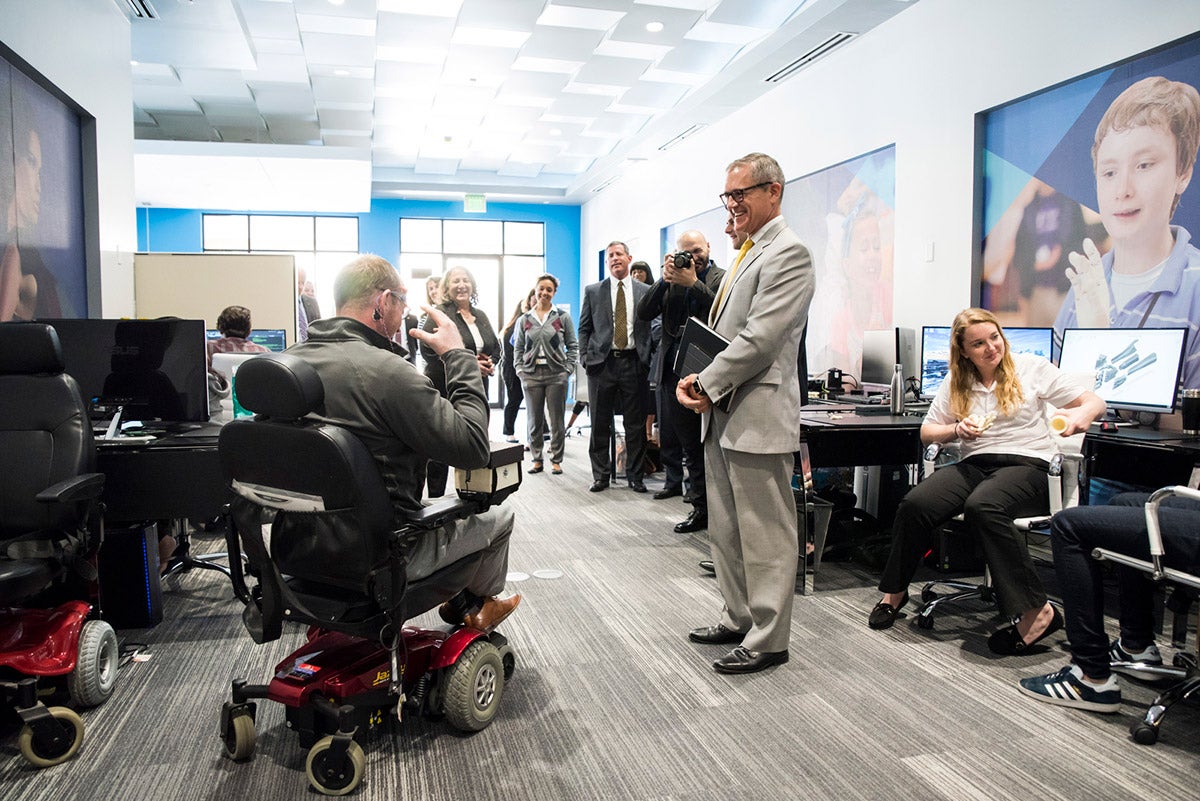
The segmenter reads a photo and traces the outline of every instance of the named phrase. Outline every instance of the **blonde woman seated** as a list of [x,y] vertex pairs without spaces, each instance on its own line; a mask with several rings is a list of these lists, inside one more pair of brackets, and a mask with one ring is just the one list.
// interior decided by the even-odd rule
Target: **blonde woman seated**
[[988,647],[998,654],[1020,653],[1062,627],[1062,616],[1051,606],[1033,566],[1024,540],[1010,524],[1014,518],[1048,512],[1048,463],[1055,453],[1047,421],[1049,410],[1066,418],[1065,436],[1084,431],[1106,408],[1100,397],[1062,373],[1044,357],[1013,353],[996,318],[986,310],[969,308],[955,316],[951,333],[949,373],[931,404],[920,431],[922,444],[960,442],[961,462],[941,468],[909,491],[899,506],[893,524],[893,547],[878,588],[885,594],[868,616],[871,629],[889,629],[909,599],[908,587],[938,528],[960,513],[981,540],[1001,612],[1015,622],[990,636]]

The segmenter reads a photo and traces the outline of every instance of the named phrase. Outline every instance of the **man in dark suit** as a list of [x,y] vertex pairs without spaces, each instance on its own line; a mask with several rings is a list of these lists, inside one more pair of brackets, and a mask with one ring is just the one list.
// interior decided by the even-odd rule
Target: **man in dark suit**
[[591,492],[600,492],[609,486],[611,469],[610,444],[614,412],[622,414],[626,443],[626,469],[629,485],[635,492],[646,493],[641,473],[646,453],[644,386],[648,378],[651,336],[650,322],[637,318],[636,307],[651,288],[630,276],[631,257],[625,243],[613,241],[606,249],[606,261],[610,277],[585,287],[578,330],[581,363],[587,371],[592,423],[589,451],[593,477]]
[[686,519],[675,526],[676,533],[690,533],[707,528],[708,518],[703,449],[699,416],[679,404],[674,392],[679,379],[674,365],[684,324],[690,316],[707,323],[715,292],[726,272],[710,261],[710,245],[699,231],[689,230],[680,235],[677,244],[679,254],[688,254],[686,259],[669,253],[664,260],[662,277],[638,305],[638,317],[645,320],[662,317],[662,338],[659,346],[661,355],[655,362],[657,375],[651,377],[658,387],[661,454],[666,477],[665,487],[654,495],[655,500],[684,495],[684,464],[687,468],[687,499],[694,508]]
[[691,630],[689,639],[703,644],[740,644],[712,665],[720,673],[749,673],[787,662],[798,553],[797,517],[791,486],[794,451],[798,450],[800,432],[798,351],[816,284],[810,253],[786,224],[780,213],[785,177],[776,161],[763,153],[752,153],[728,165],[722,202],[733,217],[736,229],[749,236],[719,288],[710,313],[710,325],[730,343],[702,372],[683,377],[676,388],[680,404],[702,414],[710,510],[709,539],[724,606],[716,625]]

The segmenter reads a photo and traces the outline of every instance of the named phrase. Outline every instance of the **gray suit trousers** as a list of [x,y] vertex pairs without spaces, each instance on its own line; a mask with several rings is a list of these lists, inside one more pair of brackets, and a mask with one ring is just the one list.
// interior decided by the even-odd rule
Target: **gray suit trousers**
[[791,485],[793,454],[762,454],[725,450],[718,443],[729,416],[714,410],[705,442],[710,544],[718,583],[725,603],[719,623],[746,634],[742,645],[752,651],[776,652],[788,649],[798,558],[798,525]]

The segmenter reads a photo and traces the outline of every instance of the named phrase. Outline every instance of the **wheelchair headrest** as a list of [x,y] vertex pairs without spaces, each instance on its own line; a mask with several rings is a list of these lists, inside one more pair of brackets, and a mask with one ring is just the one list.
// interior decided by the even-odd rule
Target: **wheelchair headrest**
[[12,375],[29,374],[56,374],[64,372],[65,365],[58,334],[50,324],[31,322],[7,322],[0,325],[0,374]]
[[285,352],[267,354],[248,360],[240,366],[236,376],[236,392],[239,403],[252,412],[273,418],[298,419],[311,412],[320,410],[324,400],[323,384],[316,370],[304,360]]

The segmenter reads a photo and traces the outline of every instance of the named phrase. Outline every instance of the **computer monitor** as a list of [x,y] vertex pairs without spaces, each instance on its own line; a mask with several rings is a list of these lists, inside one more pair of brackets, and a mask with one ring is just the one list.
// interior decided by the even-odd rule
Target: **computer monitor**
[[[924,326],[922,330],[921,353],[921,398],[931,399],[935,394],[949,372],[949,359],[951,326]],[[1014,353],[1028,353],[1042,356],[1048,360],[1052,358],[1053,329],[1046,327],[1004,327],[1004,333]]]
[[867,392],[883,392],[889,390],[896,363],[901,365],[904,378],[915,375],[916,367],[914,333],[912,329],[897,327],[889,329],[863,331],[862,363],[860,380],[863,390]]
[[1181,328],[1125,328],[1097,329],[1071,328],[1064,330],[1059,363],[1060,370],[1072,372],[1096,372],[1096,382],[1094,390],[1106,403],[1110,409],[1173,414],[1182,368],[1188,329]]
[[[285,329],[253,329],[247,339],[250,341],[263,346],[273,352],[282,352],[287,346]],[[214,329],[206,329],[206,340],[210,341],[222,338],[221,331]]]
[[124,407],[123,419],[132,420],[180,422],[203,422],[209,419],[204,321],[167,318],[151,320],[79,319],[42,320],[56,328],[61,344],[67,373],[73,376],[94,410],[114,410],[118,406]]

